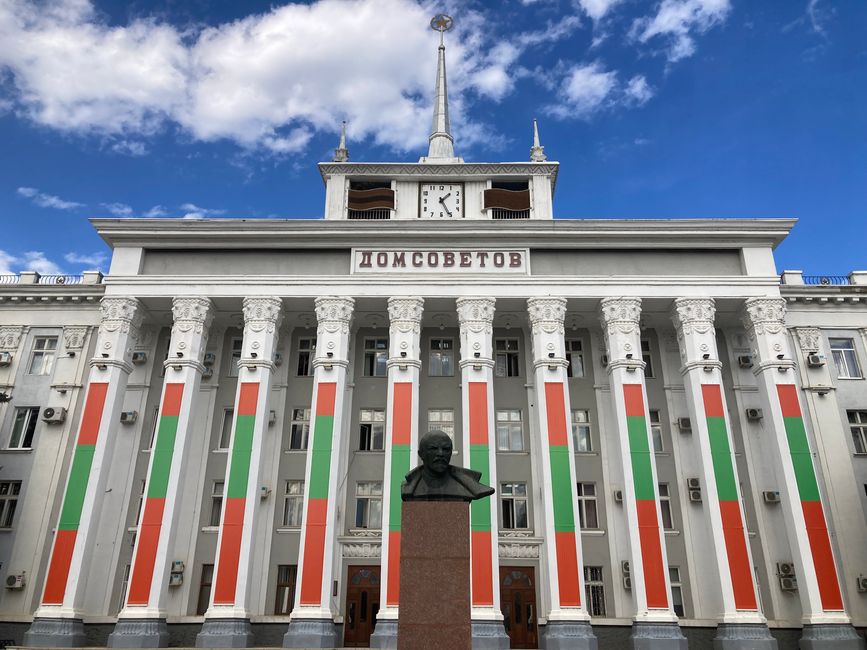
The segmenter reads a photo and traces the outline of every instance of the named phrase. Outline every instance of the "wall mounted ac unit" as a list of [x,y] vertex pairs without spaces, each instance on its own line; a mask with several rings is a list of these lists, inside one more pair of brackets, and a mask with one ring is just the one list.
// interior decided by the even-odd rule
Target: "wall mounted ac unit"
[[806,359],[808,367],[814,367],[812,368],[820,367],[825,365],[825,359],[824,355],[814,353],[810,353],[812,354],[808,354]]
[[746,417],[748,420],[753,421],[761,420],[763,417],[763,412],[761,408],[747,408],[745,411]]
[[780,577],[779,580],[780,584],[780,588],[784,591],[791,592],[798,590],[797,579],[794,577]]
[[26,578],[24,573],[19,574],[11,574],[7,576],[5,584],[6,588],[12,590],[20,590],[24,588],[26,584]]
[[754,364],[753,363],[753,359],[752,355],[740,355],[737,357],[738,367],[745,369],[752,368]]
[[793,563],[789,562],[779,562],[776,564],[777,570],[777,574],[781,577],[791,577],[795,576],[795,568]]
[[775,504],[780,503],[780,495],[779,491],[775,491],[763,491],[763,498],[766,503],[771,504]]
[[629,590],[628,591],[632,589],[632,585],[631,578],[630,576],[624,576],[622,579],[623,586],[625,590]]
[[621,569],[623,576],[627,576],[631,574],[631,570],[630,563],[629,561],[622,561],[621,564]]
[[13,357],[11,353],[4,351],[0,353],[0,366],[8,366],[12,363]]
[[702,493],[700,489],[692,489],[694,490],[689,490],[689,494],[688,494],[690,502],[697,503],[702,503]]
[[120,422],[123,424],[132,424],[136,422],[138,416],[138,412],[133,410],[134,411],[125,411],[120,414]]
[[615,502],[620,503],[624,502],[623,501],[623,491],[619,489],[615,490],[614,491],[614,498]]
[[131,356],[131,360],[134,365],[141,365],[146,363],[148,357],[147,352],[141,351],[134,351]]
[[686,481],[688,489],[693,490],[701,490],[701,483],[699,478],[695,477],[693,478],[687,478]]
[[857,591],[862,593],[867,592],[867,579],[863,576],[858,576],[856,579],[856,583]]
[[56,424],[64,422],[66,418],[66,409],[62,407],[46,407],[42,412],[42,419],[47,423],[52,424]]
[[691,421],[689,417],[678,417],[676,423],[678,428],[681,433],[691,433],[692,431]]

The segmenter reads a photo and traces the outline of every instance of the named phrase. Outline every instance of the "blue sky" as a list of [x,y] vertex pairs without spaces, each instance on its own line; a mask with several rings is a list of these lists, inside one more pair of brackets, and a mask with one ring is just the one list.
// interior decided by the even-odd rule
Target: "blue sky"
[[431,3],[406,0],[322,0],[301,4],[244,0],[52,0],[48,1],[0,0],[0,273],[30,269],[74,273],[106,265],[107,250],[86,219],[95,216],[314,218],[321,217],[325,191],[314,163],[331,158],[341,120],[348,120],[351,160],[416,160],[425,152],[438,37],[426,26],[433,12],[452,13],[457,27],[447,35],[449,84],[457,153],[469,161],[527,160],[533,116],[538,118],[547,155],[562,164],[554,205],[558,218],[796,217],[801,221],[777,252],[778,267],[803,269],[808,273],[842,273],[867,267],[865,212],[867,180],[867,2],[820,0],[521,0]]

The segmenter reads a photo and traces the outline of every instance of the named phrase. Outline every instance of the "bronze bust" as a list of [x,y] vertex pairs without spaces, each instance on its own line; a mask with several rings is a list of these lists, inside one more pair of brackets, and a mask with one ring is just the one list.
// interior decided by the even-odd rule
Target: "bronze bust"
[[418,454],[424,464],[409,472],[401,486],[401,496],[403,501],[425,500],[430,501],[471,501],[492,495],[495,490],[491,487],[479,483],[482,473],[450,464],[453,447],[451,440],[447,434],[439,430],[432,430],[420,437]]

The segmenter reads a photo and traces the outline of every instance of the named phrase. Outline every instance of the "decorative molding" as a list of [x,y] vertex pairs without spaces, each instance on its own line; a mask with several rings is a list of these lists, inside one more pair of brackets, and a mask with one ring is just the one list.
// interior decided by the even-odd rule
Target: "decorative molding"
[[540,554],[538,542],[533,544],[514,542],[505,542],[501,540],[498,545],[498,554],[500,558],[515,559],[533,559],[538,558]]
[[417,297],[389,297],[388,302],[389,324],[391,330],[406,334],[410,333],[419,334],[421,321],[423,313],[424,299]]
[[263,332],[272,333],[282,324],[283,316],[283,300],[276,297],[247,297],[243,299],[242,308],[244,320],[244,328],[257,333]]
[[754,341],[757,336],[768,334],[777,334],[783,331],[785,327],[786,305],[785,300],[781,298],[750,298],[745,301],[742,316],[742,321],[750,339]]
[[813,327],[795,327],[794,331],[798,338],[799,344],[802,350],[807,353],[814,353],[819,351],[820,347],[820,332],[819,328]]
[[173,325],[172,330],[173,334],[192,332],[206,337],[206,330],[210,325],[214,317],[213,303],[209,298],[201,297],[175,297],[172,302]]
[[492,334],[492,326],[495,310],[495,298],[486,297],[458,297],[456,302],[459,324],[461,332]]
[[342,554],[344,558],[377,558],[381,557],[381,542],[377,541],[369,542],[344,542],[342,545]]
[[551,176],[552,185],[555,185],[559,164],[555,163],[462,163],[446,164],[406,163],[371,163],[328,162],[318,164],[323,177],[330,175],[371,175],[429,177],[452,177],[514,175],[522,176],[537,175]]
[[629,334],[638,333],[641,313],[641,299],[633,297],[611,297],[600,300],[600,321],[604,331],[610,336],[617,334]]
[[559,297],[548,297],[544,298],[528,298],[527,303],[527,309],[533,335],[548,334],[557,334],[562,337],[565,335],[564,323],[567,302],[565,298]]
[[139,300],[133,297],[103,297],[100,302],[100,309],[102,317],[99,329],[100,334],[119,333],[128,334],[134,339],[138,338],[139,332],[144,314],[142,306]]
[[11,350],[17,350],[23,330],[23,326],[0,326],[0,350],[8,351]]
[[326,333],[340,333],[348,335],[353,314],[355,300],[350,297],[323,296],[315,299],[315,309],[320,340],[324,338]]
[[713,331],[715,318],[715,304],[712,298],[679,298],[675,300],[672,321],[676,330],[678,340],[682,340],[684,335],[689,335],[694,332],[698,334],[705,334]]
[[64,326],[63,330],[64,346],[66,350],[78,350],[82,349],[89,330],[89,326]]

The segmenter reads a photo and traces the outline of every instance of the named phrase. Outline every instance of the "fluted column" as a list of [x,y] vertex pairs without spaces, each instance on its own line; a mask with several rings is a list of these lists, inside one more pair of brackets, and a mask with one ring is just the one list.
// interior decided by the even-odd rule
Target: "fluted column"
[[541,470],[543,497],[544,553],[543,560],[547,565],[548,585],[551,608],[546,617],[545,646],[548,650],[582,649],[595,650],[597,643],[589,624],[589,616],[584,602],[583,559],[576,494],[576,476],[574,450],[570,428],[571,412],[566,369],[568,365],[565,352],[564,327],[567,300],[559,297],[529,298],[527,304],[532,333],[532,344],[541,454],[537,461]]
[[[493,320],[496,302],[493,298],[462,297],[456,300],[460,329],[462,394],[463,458],[470,468],[481,473],[481,482],[493,486],[499,491],[496,473],[496,439],[493,392]],[[509,640],[505,633],[499,599],[497,502],[494,498],[473,501],[470,505],[471,529],[471,590],[473,641],[473,648],[509,648]]]
[[632,587],[636,610],[631,640],[634,648],[675,649],[686,650],[686,641],[679,628],[671,603],[667,559],[658,498],[658,483],[649,424],[643,362],[641,356],[639,320],[642,300],[633,297],[613,298],[601,300],[601,322],[605,334],[609,361],[607,367],[624,478],[623,501],[627,519]]
[[424,301],[417,297],[393,297],[388,300],[389,325],[388,395],[385,442],[383,498],[380,607],[375,630],[371,638],[371,648],[396,648],[400,577],[401,515],[402,504],[400,486],[405,476],[416,463],[418,443],[418,407],[419,375],[421,366],[420,351],[420,332]]
[[863,642],[853,629],[846,611],[813,460],[812,446],[807,435],[785,324],[785,301],[781,298],[750,298],[744,304],[743,321],[757,360],[752,371],[756,375],[763,407],[765,427],[772,435],[775,456],[768,461],[774,464],[780,483],[781,505],[796,575],[804,625],[801,647],[814,650],[820,648],[863,648]]
[[173,324],[162,397],[158,427],[149,463],[141,522],[133,553],[130,582],[125,605],[119,615],[114,631],[109,637],[110,647],[165,647],[168,643],[165,604],[168,587],[169,570],[177,532],[182,481],[193,423],[194,408],[204,368],[202,360],[213,315],[213,306],[210,299],[203,297],[174,298],[172,305]]
[[114,447],[116,430],[129,375],[132,370],[131,355],[134,341],[138,336],[143,314],[140,302],[133,297],[104,297],[100,304],[102,317],[97,338],[96,355],[90,362],[87,392],[59,518],[55,532],[49,566],[40,607],[36,611],[32,626],[25,635],[25,645],[66,647],[86,645],[81,616],[90,564]]
[[305,475],[306,498],[304,504],[298,568],[299,586],[289,628],[283,639],[284,648],[331,648],[339,645],[334,620],[335,607],[332,597],[332,583],[337,569],[334,554],[336,546],[337,493],[341,478],[338,474],[341,440],[345,429],[343,421],[350,329],[355,300],[348,297],[318,297],[314,303],[318,323],[316,356],[313,361],[314,381],[311,410],[314,419]]
[[742,650],[775,649],[777,644],[768,631],[766,620],[759,610],[756,585],[746,530],[730,424],[725,399],[714,325],[715,302],[708,298],[680,298],[675,301],[672,317],[677,332],[687,401],[695,440],[698,445],[707,514],[706,520],[715,562],[713,573],[719,588],[722,606],[716,642],[720,649]]
[[234,420],[225,480],[226,491],[223,501],[214,573],[215,577],[210,606],[205,616],[205,623],[197,638],[196,646],[210,648],[249,647],[254,640],[250,623],[250,595],[256,579],[251,572],[258,517],[262,508],[260,494],[262,482],[263,446],[267,432],[272,378],[275,367],[273,360],[278,338],[278,331],[283,318],[282,299],[275,297],[246,297],[243,302],[244,331],[234,412]]

